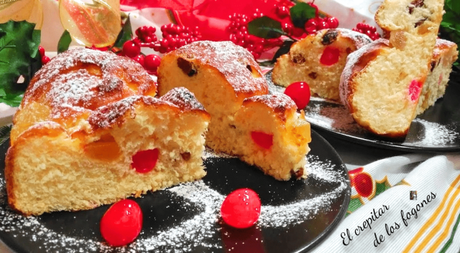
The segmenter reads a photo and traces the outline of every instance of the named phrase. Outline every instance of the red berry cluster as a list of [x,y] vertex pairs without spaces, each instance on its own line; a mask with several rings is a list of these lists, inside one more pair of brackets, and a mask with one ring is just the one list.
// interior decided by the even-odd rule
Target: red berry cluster
[[227,28],[230,34],[230,40],[237,45],[239,45],[247,49],[255,58],[259,58],[262,53],[268,49],[278,46],[282,45],[282,40],[278,38],[276,39],[266,39],[255,36],[248,33],[248,29],[247,24],[252,20],[263,16],[263,14],[259,12],[255,12],[251,18],[243,14],[237,13],[230,16],[230,24]]
[[336,28],[339,26],[339,22],[337,18],[335,17],[325,17],[321,18],[319,15],[319,11],[318,7],[314,4],[313,3],[309,3],[309,5],[316,9],[315,17],[308,20],[305,24],[305,31],[309,34],[315,33],[320,30],[325,29],[332,28]]
[[42,65],[43,65],[47,64],[50,60],[50,58],[49,57],[45,55],[45,49],[41,46],[38,47],[38,48],[41,59],[41,61]]
[[154,46],[154,50],[158,51],[161,53],[169,52],[187,44],[197,41],[201,39],[201,35],[198,31],[198,27],[191,29],[188,27],[175,24],[171,23],[172,24],[163,25],[161,28],[162,36],[163,38],[159,40],[159,46],[157,45]]
[[290,18],[290,8],[294,6],[295,4],[294,2],[287,0],[282,0],[280,1],[274,5],[275,10],[274,11],[275,15],[278,20],[279,18],[282,25],[282,30],[290,36],[296,38],[302,38],[306,36],[306,35],[305,31],[301,28],[295,27],[292,22]]
[[143,26],[136,29],[135,33],[136,37],[124,43],[120,54],[127,56],[137,61],[151,74],[156,74],[156,71],[161,62],[161,58],[155,54],[144,55],[140,52],[142,47],[148,47],[160,53],[166,53],[185,45],[198,40],[201,38],[197,28],[193,29],[183,26],[171,23],[171,24],[161,26],[162,38],[158,39],[155,33],[157,28],[150,26]]
[[358,23],[356,27],[351,30],[355,31],[368,35],[372,40],[376,40],[380,38],[380,36],[378,32],[377,33],[377,28],[368,24],[364,23]]
[[147,43],[152,43],[156,41],[157,41],[157,37],[155,33],[156,32],[156,28],[151,26],[143,26],[136,29],[135,33],[140,42]]
[[155,33],[157,28],[149,26],[151,27],[146,26],[140,27],[135,31],[137,37],[134,40],[142,47],[148,47],[153,49],[158,52],[162,53],[166,53],[185,45],[198,40],[201,38],[201,34],[198,32],[198,28],[192,29],[188,27],[171,23],[166,25],[161,26],[162,38],[158,39]]
[[316,17],[308,20],[305,24],[305,30],[306,30],[308,34],[316,33],[318,31],[324,29],[333,28],[337,28],[339,24],[338,18],[334,17],[326,17],[322,18],[320,17]]
[[[268,14],[280,22],[283,30],[288,36],[297,39],[302,39],[308,34],[315,33],[319,30],[329,28],[336,28],[340,25],[338,19],[334,17],[320,17],[318,7],[312,3],[307,3],[316,9],[315,17],[308,20],[303,28],[295,27],[290,18],[290,8],[294,6],[294,2],[287,0],[281,0],[274,5],[273,12]],[[256,12],[251,16],[236,13],[230,16],[230,24],[227,28],[230,34],[230,40],[236,44],[244,47],[250,51],[255,58],[259,58],[263,52],[283,44],[282,38],[270,39],[265,39],[249,34],[247,24],[254,19],[267,15],[256,10]]]
[[123,45],[121,54],[127,56],[140,63],[146,70],[149,74],[156,74],[157,69],[161,62],[161,57],[155,54],[151,54],[147,55],[141,54],[141,44],[135,39],[131,39],[133,40],[126,41]]

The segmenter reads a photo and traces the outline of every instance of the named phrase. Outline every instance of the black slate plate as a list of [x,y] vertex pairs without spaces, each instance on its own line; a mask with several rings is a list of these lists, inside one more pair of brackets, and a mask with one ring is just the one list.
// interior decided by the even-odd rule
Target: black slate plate
[[[259,170],[249,166],[235,158],[220,157],[209,152],[205,162],[208,173],[203,180],[155,192],[135,200],[142,208],[144,216],[143,229],[136,241],[126,247],[110,248],[104,243],[99,231],[99,221],[109,206],[100,207],[93,210],[76,212],[60,212],[27,218],[17,214],[8,207],[4,179],[4,161],[8,143],[3,144],[0,149],[0,239],[16,252],[180,252],[185,251],[200,252],[304,252],[314,247],[332,231],[345,216],[350,197],[350,187],[346,168],[338,155],[324,138],[312,131],[311,153],[306,157],[310,164],[308,179],[280,182],[262,174]],[[262,214],[256,226],[243,230],[234,229],[223,224],[219,217],[220,204],[228,193],[240,187],[248,187],[254,189],[260,196],[262,203]]]
[[[460,151],[460,74],[456,73],[452,73],[445,95],[423,113],[416,118],[412,123],[408,133],[404,140],[391,140],[379,137],[370,133],[356,124],[346,108],[342,105],[336,102],[324,99],[313,97],[305,109],[306,118],[311,124],[313,128],[323,135],[329,135],[359,144],[402,151],[415,152],[438,153]],[[273,83],[271,77],[271,70],[266,75],[271,92],[284,92],[284,87],[278,86]]]

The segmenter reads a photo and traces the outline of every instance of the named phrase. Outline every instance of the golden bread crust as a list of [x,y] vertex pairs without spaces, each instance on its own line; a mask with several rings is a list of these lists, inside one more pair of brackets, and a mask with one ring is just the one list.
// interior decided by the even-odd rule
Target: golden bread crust
[[[192,77],[202,72],[197,66],[206,66],[207,69],[212,69],[220,73],[222,79],[226,80],[229,86],[228,91],[233,91],[237,97],[248,97],[260,94],[266,94],[268,91],[268,87],[265,81],[261,70],[258,64],[250,53],[241,47],[236,47],[232,42],[226,41],[219,42],[203,41],[198,41],[182,47],[169,53],[165,57],[167,62],[170,57],[177,59],[177,64],[183,73]],[[162,76],[162,71],[159,71],[159,82],[169,77]],[[160,96],[166,92],[160,88],[159,92]]]
[[[129,96],[140,95],[155,96],[157,88],[156,84],[140,64],[127,58],[118,56],[114,53],[104,52],[82,48],[75,48],[62,53],[40,69],[32,79],[19,108],[12,121],[16,126],[12,131],[10,139],[13,144],[19,134],[38,121],[51,120],[65,125],[69,128],[79,124],[78,122],[85,121],[91,112],[102,106]],[[22,115],[25,110],[27,115]]]
[[[204,138],[211,116],[186,88],[175,88],[160,98],[155,97],[156,85],[148,74],[135,61],[106,52],[100,52],[88,49],[75,49],[57,56],[34,78],[33,85],[29,87],[19,110],[16,115],[12,131],[15,133],[6,157],[5,175],[9,202],[12,208],[26,215],[39,215],[45,212],[87,210],[132,196],[138,197],[142,194],[189,181],[198,180],[205,175],[202,158],[205,142]],[[141,160],[148,161],[147,170],[139,170],[136,156],[143,152],[157,153]]]

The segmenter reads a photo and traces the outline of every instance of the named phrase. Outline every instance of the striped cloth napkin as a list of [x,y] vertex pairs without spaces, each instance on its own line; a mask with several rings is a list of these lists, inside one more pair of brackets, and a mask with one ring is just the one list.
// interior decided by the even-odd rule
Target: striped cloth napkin
[[340,224],[313,252],[368,252],[372,251],[387,252],[459,252],[460,246],[460,230],[458,226],[460,222],[460,152],[448,155],[438,155],[427,159],[427,155],[414,154],[387,158],[349,171],[352,188],[352,195],[348,210],[347,216]]

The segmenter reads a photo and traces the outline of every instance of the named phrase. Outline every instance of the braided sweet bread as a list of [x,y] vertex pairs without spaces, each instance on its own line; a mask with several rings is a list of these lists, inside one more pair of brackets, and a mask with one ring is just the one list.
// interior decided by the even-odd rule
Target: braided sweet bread
[[260,68],[250,53],[245,49],[230,42],[198,41],[182,47],[165,55],[158,70],[158,79],[159,95],[164,94],[174,88],[183,86],[193,92],[211,116],[211,120],[206,138],[206,145],[218,152],[222,152],[237,156],[242,160],[261,169],[265,173],[279,180],[288,180],[292,178],[301,178],[306,176],[305,165],[305,157],[309,150],[308,144],[310,140],[310,126],[302,114],[297,113],[297,107],[290,97],[283,95],[268,95],[268,86]]
[[191,93],[183,88],[173,89],[160,98],[155,98],[157,85],[139,64],[127,58],[108,52],[80,48],[70,50],[57,56],[37,72],[26,92],[15,118],[11,136],[11,146],[7,152],[5,172],[8,200],[11,207],[26,215],[39,215],[45,212],[90,209],[128,197],[135,196],[183,182],[200,179],[206,174],[203,168],[204,135],[210,119],[209,115]]

